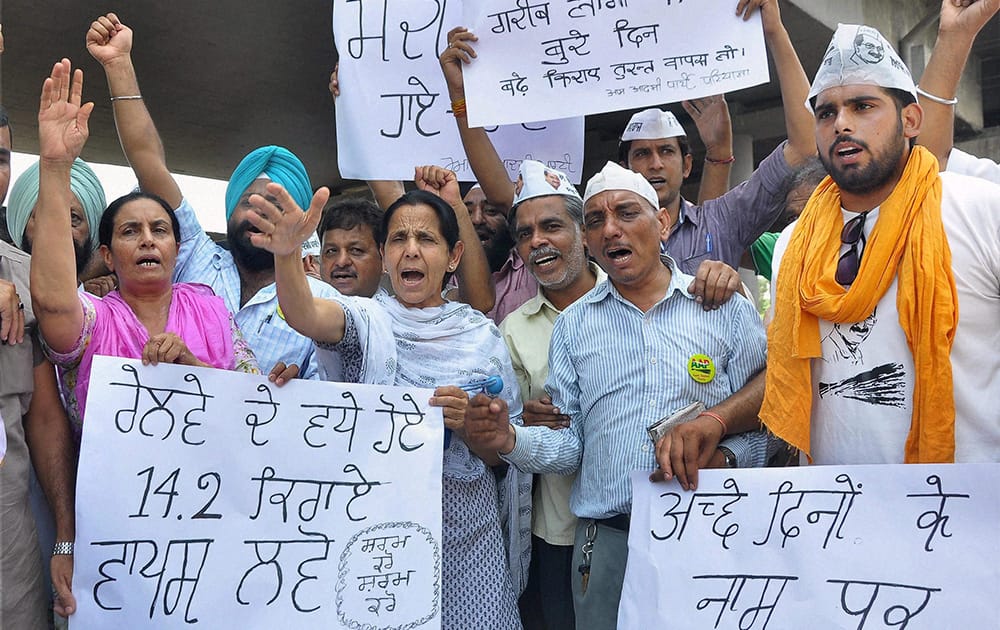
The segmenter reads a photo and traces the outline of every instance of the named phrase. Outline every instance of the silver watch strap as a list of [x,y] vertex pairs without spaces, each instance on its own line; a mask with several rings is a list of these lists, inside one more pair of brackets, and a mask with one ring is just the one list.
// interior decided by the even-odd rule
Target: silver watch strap
[[74,543],[70,541],[59,541],[61,542],[56,542],[53,548],[52,555],[73,555],[74,551]]

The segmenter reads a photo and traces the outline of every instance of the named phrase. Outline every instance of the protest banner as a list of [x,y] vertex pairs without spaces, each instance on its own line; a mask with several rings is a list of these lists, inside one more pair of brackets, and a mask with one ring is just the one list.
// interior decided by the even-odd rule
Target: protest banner
[[[336,118],[338,163],[342,177],[361,179],[413,180],[414,166],[432,164],[454,170],[461,181],[476,180],[462,146],[438,58],[447,45],[447,32],[462,21],[462,2],[438,0],[334,0],[333,31],[340,57],[339,68],[340,97],[336,101]],[[486,126],[491,139],[512,180],[516,178],[519,165],[525,159],[536,159],[564,172],[577,185],[582,179],[584,118],[571,118],[556,111],[553,115],[506,127]]]
[[627,570],[619,614],[619,628],[708,628],[754,630],[794,628],[851,629],[897,628],[924,629],[997,627],[1000,581],[1000,538],[995,530],[1000,514],[1000,492],[994,482],[1000,472],[999,464],[964,464],[960,465],[831,466],[699,471],[699,489],[685,493],[677,483],[651,483],[646,472],[635,472],[632,477],[634,495]]
[[538,0],[487,0],[467,4],[465,18],[478,37],[477,56],[465,74],[469,125],[504,124],[548,118],[556,112],[568,117],[656,105],[728,92],[768,82],[769,76],[759,12],[746,22],[735,15],[736,0],[569,0],[554,2]]
[[427,406],[430,390],[294,380],[280,389],[262,377],[228,371],[163,364],[151,368],[133,360],[97,356],[93,364],[80,461],[76,499],[77,527],[73,588],[79,607],[71,619],[71,628],[296,628],[440,628],[442,420],[440,409]]

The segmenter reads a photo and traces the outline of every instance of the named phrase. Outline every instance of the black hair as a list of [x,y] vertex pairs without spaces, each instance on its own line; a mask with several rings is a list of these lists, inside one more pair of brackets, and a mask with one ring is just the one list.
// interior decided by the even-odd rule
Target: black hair
[[[909,105],[917,103],[916,98],[910,93],[904,90],[896,88],[885,88],[885,91],[892,97],[897,109],[897,114],[901,114],[903,108]],[[917,137],[911,137],[909,140],[909,148],[911,149],[916,145]]]
[[[889,88],[877,86],[888,94],[896,106],[897,114],[901,114],[903,108],[911,104],[917,103],[916,98],[908,91],[897,88]],[[818,94],[809,99],[810,106],[814,111],[818,97]],[[909,148],[913,148],[916,143],[916,137],[909,138]]]
[[[628,168],[628,160],[630,147],[632,140],[627,141],[619,141],[618,148],[618,157],[619,163]],[[682,156],[691,155],[690,144],[686,136],[676,136]]]
[[134,191],[113,201],[103,213],[99,226],[99,243],[110,248],[114,226],[115,217],[123,206],[133,201],[145,199],[151,200],[159,204],[169,217],[175,239],[179,245],[181,239],[179,222],[174,211],[166,201],[157,195],[139,191]]
[[[382,220],[379,245],[384,247],[388,232],[388,227],[392,217],[399,208],[406,206],[428,205],[437,217],[440,231],[448,246],[448,251],[452,252],[460,239],[458,222],[452,207],[440,197],[427,191],[419,190],[414,190],[405,193],[385,210]],[[446,271],[444,278],[444,285],[450,280],[453,273]]]
[[323,215],[317,229],[317,235],[321,243],[326,232],[333,229],[351,230],[360,225],[367,226],[371,231],[375,243],[380,244],[384,241],[383,220],[383,212],[376,204],[369,200],[362,198],[355,197],[338,200],[330,205],[324,210]]

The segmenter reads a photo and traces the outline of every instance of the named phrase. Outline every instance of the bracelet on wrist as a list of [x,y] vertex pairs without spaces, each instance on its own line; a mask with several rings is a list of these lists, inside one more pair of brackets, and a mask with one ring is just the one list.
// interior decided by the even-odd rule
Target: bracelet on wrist
[[111,103],[112,102],[123,100],[140,100],[143,98],[141,94],[137,95],[132,95],[110,96]]
[[918,85],[914,87],[918,95],[925,97],[927,99],[939,104],[947,106],[952,106],[957,105],[958,101],[957,96],[950,99],[944,98],[927,92]]
[[60,555],[73,555],[74,551],[74,542],[70,541],[59,541],[54,544],[52,554],[53,556]]
[[455,117],[462,117],[466,116],[467,112],[466,102],[465,97],[451,102],[452,112]]
[[719,415],[713,412],[705,410],[701,412],[698,416],[705,416],[710,417],[714,419],[721,425],[723,430],[722,437],[728,434],[728,427],[724,419]]
[[734,155],[730,155],[728,158],[722,159],[715,159],[711,158],[706,155],[705,162],[715,165],[725,165],[734,163],[736,159]]

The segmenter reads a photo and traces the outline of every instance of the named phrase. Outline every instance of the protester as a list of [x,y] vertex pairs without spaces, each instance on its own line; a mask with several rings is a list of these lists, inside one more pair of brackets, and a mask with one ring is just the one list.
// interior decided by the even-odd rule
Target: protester
[[82,429],[92,358],[101,354],[139,359],[151,364],[162,362],[259,372],[255,359],[223,302],[202,285],[173,284],[172,276],[179,247],[179,223],[166,202],[146,193],[132,193],[116,200],[104,211],[99,228],[100,254],[117,277],[119,289],[100,299],[77,291],[70,217],[62,210],[71,202],[71,167],[88,138],[87,123],[94,104],[81,105],[82,70],[71,76],[71,63],[65,59],[55,65],[43,88],[39,116],[40,169],[39,196],[35,212],[36,231],[35,244],[47,254],[35,259],[31,274],[32,298],[38,310],[39,326],[49,354],[62,369],[61,380],[71,420],[78,435]]
[[352,296],[372,297],[379,291],[383,273],[383,263],[378,243],[383,240],[381,232],[382,212],[375,204],[365,199],[349,198],[334,203],[325,208],[317,232],[320,238],[320,278],[345,295]]
[[[324,352],[338,352],[346,364],[354,363],[361,354],[365,361],[391,366],[389,377],[393,384],[436,388],[430,404],[442,407],[446,428],[452,433],[444,454],[442,573],[442,628],[520,628],[515,594],[521,585],[511,583],[526,574],[528,546],[526,517],[530,510],[530,483],[520,483],[516,469],[508,469],[502,478],[498,512],[498,488],[491,468],[502,464],[495,454],[479,453],[466,446],[464,420],[468,396],[459,386],[497,375],[504,379],[502,397],[519,416],[518,390],[507,351],[493,323],[465,304],[446,301],[440,293],[448,277],[459,265],[465,246],[460,239],[456,215],[463,207],[454,173],[438,167],[419,167],[416,179],[419,190],[407,193],[388,208],[383,219],[383,257],[396,297],[378,293],[375,301],[351,300],[330,301],[311,297],[303,283],[301,267],[293,264],[292,253],[320,220],[320,211],[329,193],[324,187],[317,192],[307,213],[303,213],[288,193],[272,183],[267,190],[278,199],[281,210],[262,196],[251,197],[258,214],[250,220],[261,230],[252,240],[276,253],[279,298],[292,326],[315,341]],[[362,347],[355,332],[357,316],[366,310],[371,318],[388,318],[396,344]],[[500,521],[507,521],[509,564],[505,561]]]
[[75,537],[75,515],[73,501],[75,478],[75,448],[60,398],[53,365],[43,357],[37,333],[36,321],[28,287],[30,256],[0,241],[0,410],[0,418],[5,428],[0,435],[0,594],[0,627],[30,630],[48,629],[48,595],[51,591],[42,569],[34,520],[29,501],[29,477],[34,469],[54,517],[56,545],[50,563],[52,580],[60,612],[72,612],[74,606],[70,590],[72,571],[72,542]]
[[[506,273],[498,275],[492,261],[497,258],[497,249],[489,235],[496,233],[496,228],[489,227],[490,219],[497,213],[495,207],[487,203],[478,187],[473,186],[464,198],[466,210],[457,212],[461,240],[467,245],[463,260],[446,292],[448,299],[464,302],[498,322],[497,313],[507,314],[504,305],[521,298],[522,286],[533,281],[525,274],[518,274],[514,277],[507,277]],[[367,183],[379,207],[385,210],[406,192],[401,181],[370,180]],[[335,102],[340,93],[337,66],[330,76],[329,90]],[[506,258],[509,245],[500,247],[500,258]],[[503,221],[502,231],[506,231],[506,216],[501,212]],[[476,240],[480,241],[483,249],[473,246]],[[499,276],[501,283],[495,282]]]
[[[583,235],[583,201],[563,173],[546,168],[541,162],[526,160],[520,166],[519,180],[524,182],[511,210],[512,231],[519,255],[540,285],[537,294],[503,320],[500,329],[510,352],[524,408],[522,419],[525,426],[545,426],[561,430],[569,425],[569,418],[554,407],[543,387],[548,374],[548,349],[555,320],[563,310],[605,279],[606,275],[597,264],[588,261]],[[576,518],[568,506],[575,475],[550,475],[536,476],[532,510],[532,556],[530,578],[520,601],[523,622],[526,628],[552,629],[571,628],[575,625],[571,581],[573,573],[572,556]]]
[[[809,92],[819,153],[830,175],[816,190],[799,220],[784,231],[774,254],[779,271],[773,302],[775,317],[770,329],[767,386],[761,417],[768,428],[820,464],[848,464],[1000,461],[1000,314],[1000,187],[981,179],[939,172],[932,152],[913,143],[924,123],[917,90],[905,65],[882,35],[869,26],[841,25],[835,34]],[[859,63],[852,54],[859,33],[878,40],[884,53],[878,62]]]
[[[180,224],[180,249],[174,270],[174,281],[207,284],[221,298],[241,329],[261,365],[272,371],[271,379],[281,383],[297,374],[304,378],[319,378],[312,342],[289,327],[277,309],[273,260],[269,253],[252,246],[249,239],[252,228],[245,218],[249,208],[247,197],[263,190],[269,180],[278,180],[307,204],[311,194],[311,186],[305,168],[297,157],[285,148],[274,146],[261,147],[249,153],[235,169],[226,191],[226,205],[228,250],[216,244],[203,230],[192,207],[184,198],[167,165],[162,143],[142,98],[131,57],[133,33],[112,13],[96,18],[87,33],[87,50],[104,68],[111,95],[117,129],[123,149],[138,179],[141,190],[159,196],[173,209]],[[333,297],[337,292],[323,282],[311,277],[309,283],[316,295]]]
[[[72,197],[69,207],[73,237],[77,277],[82,276],[98,247],[96,232],[103,213],[107,205],[103,186],[89,165],[79,158],[72,165],[70,182]],[[34,211],[39,195],[39,163],[35,162],[17,178],[13,186],[7,212],[7,224],[13,243],[27,253],[32,254],[36,226]]]
[[[711,433],[717,445],[736,416],[744,424],[755,418],[760,400],[765,353],[764,330],[753,306],[741,295],[706,314],[686,289],[692,280],[678,270],[672,258],[660,256],[660,240],[671,227],[654,189],[642,176],[611,162],[589,181],[584,199],[584,223],[588,249],[608,275],[608,279],[564,310],[554,324],[548,358],[549,373],[545,386],[553,405],[570,419],[568,428],[556,430],[543,426],[515,426],[509,422],[506,402],[475,396],[466,417],[468,439],[479,451],[495,451],[521,470],[545,473],[578,473],[569,504],[578,519],[572,565],[581,569],[573,578],[574,609],[578,628],[615,628],[625,567],[631,498],[629,475],[633,470],[653,470],[657,463],[669,478],[675,473],[684,488],[695,488],[699,467],[764,465],[779,444],[761,432],[732,435],[695,460],[686,455],[692,448],[684,443],[693,428]],[[697,401],[707,405],[707,411],[653,445],[645,429],[655,421]],[[584,544],[593,554],[581,555]]]

